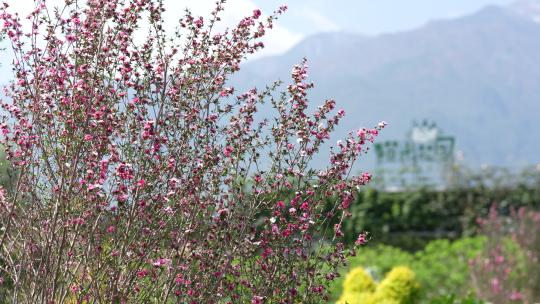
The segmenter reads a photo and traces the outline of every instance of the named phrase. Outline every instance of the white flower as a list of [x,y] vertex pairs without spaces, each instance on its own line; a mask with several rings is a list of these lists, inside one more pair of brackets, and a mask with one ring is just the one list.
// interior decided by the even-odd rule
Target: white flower
[[174,213],[173,209],[169,206],[168,206],[164,208],[163,211],[168,214],[172,214]]

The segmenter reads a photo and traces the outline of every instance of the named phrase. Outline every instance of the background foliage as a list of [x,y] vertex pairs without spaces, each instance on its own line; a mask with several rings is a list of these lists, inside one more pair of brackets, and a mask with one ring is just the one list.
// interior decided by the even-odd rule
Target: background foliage
[[359,193],[351,208],[351,217],[344,222],[343,227],[346,240],[350,243],[355,241],[355,235],[363,231],[369,231],[372,237],[372,242],[392,245],[411,251],[422,249],[431,240],[442,238],[455,239],[463,235],[473,235],[477,227],[477,218],[487,215],[491,206],[496,203],[502,215],[509,214],[511,208],[527,207],[533,209],[540,209],[540,171],[536,168],[528,168],[516,174],[502,168],[493,168],[479,171],[460,169],[455,176],[454,183],[444,190],[440,190],[424,188],[416,189],[405,189],[399,192],[386,192],[375,189],[368,189]]
[[[485,242],[485,237],[470,237],[451,242],[447,240],[438,240],[430,242],[425,249],[415,253],[411,253],[395,247],[384,245],[368,246],[359,251],[358,255],[349,259],[349,264],[342,274],[347,274],[347,270],[357,267],[364,267],[377,281],[381,281],[389,271],[398,266],[407,266],[413,270],[421,287],[420,297],[424,300],[440,298],[451,294],[466,295],[472,292],[469,282],[468,267],[468,261],[480,253]],[[342,275],[331,284],[331,293],[335,299],[341,294],[344,276]]]

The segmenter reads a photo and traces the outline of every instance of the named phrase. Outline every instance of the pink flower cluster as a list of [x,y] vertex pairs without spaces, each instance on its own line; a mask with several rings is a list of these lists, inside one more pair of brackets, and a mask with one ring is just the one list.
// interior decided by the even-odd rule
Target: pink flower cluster
[[478,294],[483,298],[493,303],[534,303],[540,300],[540,220],[540,212],[520,208],[517,212],[513,209],[508,217],[500,214],[494,205],[488,216],[478,220],[482,232],[487,238],[487,243],[484,252],[469,262],[472,279]]
[[[351,168],[386,124],[354,131],[334,148],[325,170],[310,169],[311,162],[345,113],[335,110],[335,102],[329,99],[312,112],[307,95],[313,84],[307,82],[307,60],[292,68],[292,83],[284,88],[278,82],[264,90],[252,89],[237,95],[227,82],[247,56],[263,47],[260,39],[287,8],[281,7],[265,19],[259,9],[241,20],[236,27],[218,33],[214,31],[225,1],[218,1],[208,20],[188,13],[180,20],[178,33],[170,37],[164,29],[162,1],[152,0],[88,0],[83,7],[70,0],[63,9],[54,10],[40,0],[28,20],[32,30],[24,32],[19,16],[4,5],[0,15],[17,60],[13,63],[14,81],[5,89],[7,98],[1,102],[6,114],[1,123],[2,139],[9,159],[19,173],[16,186],[0,196],[0,226],[4,229],[0,239],[1,277],[10,280],[12,296],[26,303],[94,302],[113,303],[177,302],[182,303],[215,303],[227,298],[232,303],[309,303],[324,300],[327,280],[334,278],[347,253],[340,241],[342,220],[347,216],[357,188],[372,180],[368,172],[355,177]],[[273,105],[273,116],[260,120],[256,114],[264,101]],[[143,40],[135,38],[147,18],[150,32]],[[336,245],[330,250],[313,250],[329,242]],[[366,235],[359,236],[357,245],[365,245]]]

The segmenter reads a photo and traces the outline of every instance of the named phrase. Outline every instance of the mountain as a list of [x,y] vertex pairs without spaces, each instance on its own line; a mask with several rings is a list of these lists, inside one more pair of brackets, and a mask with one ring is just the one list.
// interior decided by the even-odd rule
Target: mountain
[[540,23],[540,1],[538,0],[519,0],[521,1],[517,1],[510,6],[510,9],[522,16],[530,19],[536,22]]
[[509,7],[489,6],[474,14],[450,20],[434,21],[416,30],[370,37],[348,33],[326,33],[307,38],[285,54],[247,62],[232,82],[238,88],[259,87],[278,79],[288,81],[292,65],[296,64],[304,57],[308,57],[310,78],[316,85],[309,98],[316,105],[326,98],[334,98],[348,114],[338,130],[335,138],[345,137],[347,131],[362,126],[372,126],[382,119],[390,123],[381,139],[402,139],[410,128],[412,121],[426,118],[435,121],[447,133],[456,137],[458,150],[462,151],[466,162],[471,165],[486,164],[518,167],[523,165],[540,163],[540,24],[535,22],[535,13],[524,8],[528,5],[532,7],[540,1],[520,1]]

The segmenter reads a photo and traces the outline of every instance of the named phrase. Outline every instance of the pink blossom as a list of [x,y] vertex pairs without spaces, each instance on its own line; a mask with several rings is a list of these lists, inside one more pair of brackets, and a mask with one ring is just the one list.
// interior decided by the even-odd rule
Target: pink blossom
[[200,18],[194,21],[194,25],[198,28],[201,28],[203,26],[204,22],[202,17],[200,17]]
[[167,258],[160,258],[156,260],[151,264],[155,267],[160,267],[165,265],[169,265],[171,262],[171,260]]
[[254,19],[258,19],[261,15],[261,11],[259,9],[255,9],[253,12],[253,17]]
[[523,294],[518,291],[514,291],[510,294],[509,298],[510,300],[515,301],[520,301],[524,300]]
[[230,146],[228,146],[223,149],[223,153],[226,157],[230,157],[232,153],[234,150],[234,148]]
[[137,181],[137,187],[142,188],[144,187],[146,183],[144,179],[139,179],[141,180]]
[[364,232],[359,234],[357,240],[356,239],[355,244],[358,246],[362,246],[366,244],[367,244],[368,239],[367,238],[367,233]]
[[80,289],[78,285],[71,285],[70,288],[71,293],[78,293]]
[[137,277],[142,278],[148,275],[148,271],[144,269],[143,270],[139,270],[137,273]]
[[502,288],[501,290],[500,282],[498,278],[493,278],[491,281],[491,291],[496,294],[501,292]]

